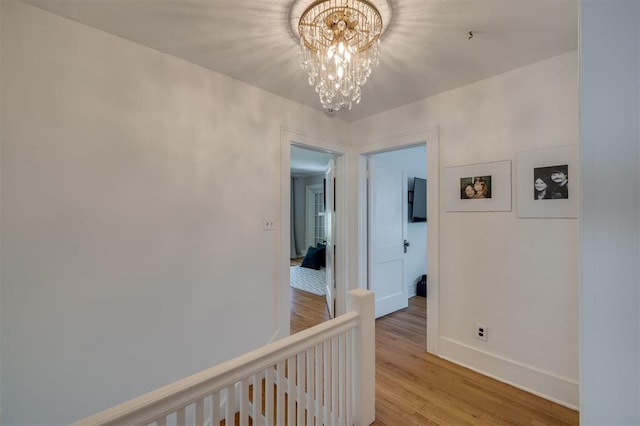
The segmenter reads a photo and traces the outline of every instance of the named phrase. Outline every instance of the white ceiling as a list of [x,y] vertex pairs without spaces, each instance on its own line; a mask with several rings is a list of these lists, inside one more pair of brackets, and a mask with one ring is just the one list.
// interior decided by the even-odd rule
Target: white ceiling
[[[362,102],[350,111],[340,111],[333,114],[346,120],[356,120],[460,86],[576,49],[578,42],[578,0],[374,0],[390,10],[391,16],[382,40],[382,60],[363,89]],[[27,3],[186,60],[292,100],[322,110],[320,103],[298,62],[298,44],[292,32],[290,22],[298,18],[291,13],[292,5],[302,0],[22,0]],[[467,34],[472,29],[474,36],[470,41]]]

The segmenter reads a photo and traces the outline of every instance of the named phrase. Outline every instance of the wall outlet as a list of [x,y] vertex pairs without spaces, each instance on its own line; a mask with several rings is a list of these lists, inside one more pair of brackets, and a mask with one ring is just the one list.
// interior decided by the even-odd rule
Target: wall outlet
[[489,340],[488,339],[488,327],[480,323],[476,323],[475,326],[475,337],[480,340],[485,341]]
[[275,219],[271,217],[266,217],[264,218],[263,229],[266,231],[271,231],[275,230]]

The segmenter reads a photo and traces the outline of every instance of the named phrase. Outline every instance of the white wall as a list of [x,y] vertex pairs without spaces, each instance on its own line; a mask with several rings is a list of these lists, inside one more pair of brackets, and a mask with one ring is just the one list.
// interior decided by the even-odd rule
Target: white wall
[[[168,382],[264,342],[274,333],[277,241],[274,234],[262,232],[262,217],[278,215],[277,174],[279,125],[298,128],[304,132],[336,140],[348,131],[347,124],[188,63],[9,0],[0,1],[1,162],[0,227],[2,246],[0,308],[3,423],[62,424]],[[582,264],[582,424],[640,423],[639,371],[640,331],[637,258],[638,212],[637,193],[610,191],[616,187],[638,187],[637,109],[638,77],[638,9],[635,1],[582,1],[582,34],[583,182],[601,182],[606,188],[583,200],[583,254],[598,254]],[[442,352],[454,359],[573,405],[577,376],[577,235],[575,221],[515,219],[515,213],[441,213],[441,330]],[[569,54],[454,90],[353,124],[357,143],[440,125],[441,167],[510,158],[522,150],[577,142],[576,54]],[[469,337],[476,319],[490,326],[490,338],[486,345]],[[473,260],[475,273],[459,271],[458,257]],[[526,371],[540,371],[537,384]],[[231,331],[223,327],[233,320],[238,326]],[[547,391],[553,381],[561,394]],[[247,311],[235,311],[237,304],[247,305]]]
[[[420,276],[427,273],[427,265],[425,261],[427,250],[427,226],[428,222],[410,222],[407,217],[407,239],[411,245],[408,249],[405,258],[405,286],[408,290],[409,297],[416,296],[416,282]],[[413,184],[413,177],[419,177],[425,179],[427,175],[426,164],[426,145],[402,149],[381,153],[375,154],[371,157],[384,161],[391,162],[403,168],[407,175],[408,183],[408,188],[411,189]]]
[[14,1],[1,1],[2,100],[1,219],[2,246],[1,311],[3,424],[64,424],[197,371],[267,342],[277,332],[277,260],[279,256],[279,232],[263,232],[263,216],[280,217],[280,127],[284,126],[337,142],[347,131],[347,123],[183,61]]
[[[2,265],[1,256],[0,258],[0,423],[2,418],[2,388],[1,384],[2,370],[2,359],[1,330],[3,329],[2,324],[2,293],[1,289]],[[0,150],[0,224],[2,221],[1,217],[2,215],[2,184],[1,175],[2,177],[1,166],[2,163],[1,158],[1,148]],[[3,56],[0,48],[0,101],[3,97],[2,88],[2,72]],[[2,145],[2,137],[3,133],[2,128],[2,115],[0,110],[0,148]],[[0,37],[1,37],[3,28],[2,21],[2,7],[0,7]],[[0,228],[0,241],[2,241],[1,236],[1,225]],[[0,107],[1,109],[1,101],[0,103]]]
[[[439,285],[439,332],[438,351],[440,355],[571,406],[578,406],[578,228],[576,219],[517,219],[515,208],[510,212],[446,212],[440,198],[440,272]],[[573,52],[503,74],[356,122],[353,129],[353,140],[362,145],[411,132],[438,126],[440,153],[439,160],[441,177],[445,167],[511,159],[513,173],[517,151],[578,143],[578,55]],[[488,342],[483,342],[472,337],[475,322],[482,322],[489,327]]]
[[639,99],[640,87],[640,9],[638,1],[581,1],[581,88],[580,93],[583,178],[582,226],[581,351],[581,425],[640,425],[640,306],[639,291],[640,275],[638,270],[640,221]]

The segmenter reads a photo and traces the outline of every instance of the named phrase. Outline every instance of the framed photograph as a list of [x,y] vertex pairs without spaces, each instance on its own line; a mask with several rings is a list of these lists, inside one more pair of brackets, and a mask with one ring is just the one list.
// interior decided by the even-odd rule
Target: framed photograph
[[577,190],[576,186],[577,176],[577,150],[576,145],[569,145],[517,153],[517,216],[521,218],[577,218]]
[[449,167],[445,168],[445,211],[512,211],[511,198],[511,160],[504,161]]

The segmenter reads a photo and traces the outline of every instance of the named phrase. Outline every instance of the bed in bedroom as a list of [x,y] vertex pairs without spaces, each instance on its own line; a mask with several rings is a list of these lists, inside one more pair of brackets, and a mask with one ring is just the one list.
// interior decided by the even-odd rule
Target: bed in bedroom
[[319,244],[315,247],[309,247],[303,260],[300,265],[290,267],[290,283],[291,287],[321,296],[325,295],[326,279],[326,253],[324,245]]

